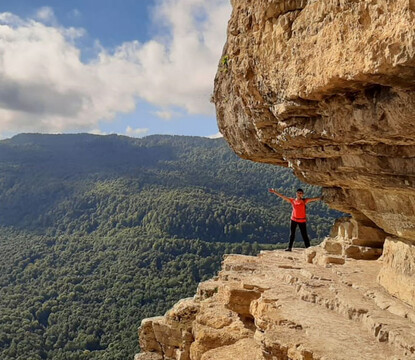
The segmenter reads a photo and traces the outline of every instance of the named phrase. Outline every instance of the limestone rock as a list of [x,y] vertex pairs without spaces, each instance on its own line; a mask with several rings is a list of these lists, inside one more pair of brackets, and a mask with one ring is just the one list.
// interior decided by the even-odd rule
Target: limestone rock
[[140,346],[141,348],[145,348],[148,352],[154,352],[161,353],[162,349],[160,343],[157,341],[155,331],[153,327],[154,322],[163,321],[163,317],[155,317],[153,318],[147,318],[142,321],[141,326],[139,330]]
[[199,300],[207,299],[207,298],[211,297],[216,293],[218,292],[218,283],[217,279],[213,279],[200,283],[199,284],[196,297]]
[[261,292],[256,289],[251,289],[241,288],[239,281],[234,283],[230,283],[225,287],[221,287],[220,295],[221,295],[226,307],[230,309],[243,316],[250,316],[250,305],[253,300],[257,299],[261,296]]
[[208,351],[216,348],[231,345],[244,338],[248,338],[253,336],[253,330],[245,327],[245,325],[238,313],[231,311],[226,308],[224,303],[218,300],[218,295],[202,302],[201,305],[201,310],[196,319],[193,325],[193,332],[195,340],[191,345],[190,352],[192,360],[200,360],[203,354]]
[[[387,234],[415,245],[415,6],[413,0],[355,0],[351,1],[325,0],[232,0],[233,10],[229,24],[226,43],[215,81],[214,100],[220,130],[236,153],[247,159],[290,167],[301,180],[324,187],[324,199],[331,207],[352,214],[359,233],[347,248],[342,249],[343,256],[359,258],[376,258],[380,255],[379,245]],[[392,265],[401,269],[406,263],[398,264],[398,255]],[[385,277],[391,269],[383,271],[382,284],[388,283]],[[335,247],[339,244],[326,244]]]
[[145,352],[147,353],[142,353],[138,354],[137,353],[133,360],[164,360],[162,355],[158,353]]
[[341,259],[345,257],[355,259],[374,260],[378,259],[382,254],[383,250],[383,244],[387,235],[381,230],[375,227],[365,226],[361,223],[350,217],[337,219],[331,232],[331,236],[326,238],[321,245],[321,249],[315,248],[307,252],[308,261],[321,264],[335,263],[340,264],[345,262]]
[[359,222],[352,218],[348,217],[337,219],[331,231],[330,238],[343,243],[347,243],[353,245],[382,249],[387,234],[383,231],[376,227],[372,226],[364,225],[363,223]]
[[384,286],[390,293],[401,299],[414,307],[415,307],[415,248],[411,243],[392,238],[387,238],[385,245],[383,256],[382,255],[384,265],[380,271],[378,278],[380,284]]
[[210,350],[203,354],[201,360],[236,360],[234,359],[243,360],[267,360],[264,356],[261,348],[257,342],[252,338],[247,338],[238,341],[234,344]]
[[[280,251],[263,252],[257,257],[234,255],[225,257],[221,271],[216,279],[207,282],[206,287],[218,289],[206,297],[196,293],[195,299],[182,301],[166,314],[165,319],[155,318],[143,321],[140,337],[143,352],[138,359],[143,360],[163,359],[216,360],[286,360],[290,359],[303,360],[358,360],[377,359],[398,360],[415,359],[415,313],[412,307],[387,293],[376,281],[383,259],[376,261],[357,260],[343,257],[344,265],[329,263],[322,266],[307,261],[305,254],[311,250],[324,251],[321,247],[304,250],[295,250],[291,253]],[[184,329],[193,336],[186,343],[176,330]],[[385,246],[399,246],[400,242],[395,244],[388,239]],[[203,282],[197,290],[206,294]],[[188,314],[190,309],[191,316],[172,316],[172,314]],[[159,344],[158,351],[153,344],[155,338]]]
[[163,355],[165,359],[190,360],[190,346],[194,340],[192,333],[192,323],[198,313],[200,304],[191,299],[183,299],[176,304],[172,309],[168,311],[164,317],[156,317],[143,320],[139,331],[140,347],[146,350],[146,354],[141,355],[143,360],[150,360],[157,359],[155,353]]

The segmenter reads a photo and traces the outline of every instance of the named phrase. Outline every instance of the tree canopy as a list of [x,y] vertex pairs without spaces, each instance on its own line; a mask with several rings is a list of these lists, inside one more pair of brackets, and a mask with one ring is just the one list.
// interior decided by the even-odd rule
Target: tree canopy
[[[257,254],[260,250],[280,247],[287,241],[290,206],[268,193],[267,188],[273,187],[286,194],[294,196],[295,188],[302,186],[309,197],[319,196],[320,188],[300,183],[288,169],[242,160],[233,153],[223,139],[175,136],[152,136],[140,139],[118,136],[22,134],[0,142],[0,357],[5,360],[18,359],[127,359],[138,351],[137,330],[142,318],[162,314],[179,299],[194,294],[198,282],[211,278],[218,270],[224,253]],[[321,203],[315,203],[309,207],[309,233],[316,243],[326,236],[337,214]]]

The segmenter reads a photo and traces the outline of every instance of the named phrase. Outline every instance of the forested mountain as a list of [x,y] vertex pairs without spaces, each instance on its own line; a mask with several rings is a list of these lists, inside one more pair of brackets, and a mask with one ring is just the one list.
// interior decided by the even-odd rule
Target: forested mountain
[[[177,136],[150,136],[139,140],[120,136],[22,134],[0,142],[0,359],[129,359],[138,351],[136,330],[142,318],[162,313],[180,298],[193,295],[198,282],[211,277],[219,267],[222,255],[231,252],[254,254],[279,242],[285,242],[288,235],[289,205],[267,192],[268,187],[274,187],[291,196],[297,187],[303,187],[307,196],[318,196],[320,189],[300,183],[287,169],[240,160],[228,147],[224,140]],[[309,209],[311,238],[320,239],[327,234],[336,215],[321,203],[313,203]]]

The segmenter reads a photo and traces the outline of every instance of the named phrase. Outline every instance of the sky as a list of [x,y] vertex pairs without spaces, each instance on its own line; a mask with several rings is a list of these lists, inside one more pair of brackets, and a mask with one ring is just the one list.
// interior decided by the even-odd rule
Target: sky
[[71,133],[86,132],[98,134],[115,133],[135,137],[157,134],[219,136],[216,122],[214,106],[210,102],[215,74],[226,38],[226,27],[231,11],[230,0],[0,0],[0,138],[6,138],[22,132],[59,133]]

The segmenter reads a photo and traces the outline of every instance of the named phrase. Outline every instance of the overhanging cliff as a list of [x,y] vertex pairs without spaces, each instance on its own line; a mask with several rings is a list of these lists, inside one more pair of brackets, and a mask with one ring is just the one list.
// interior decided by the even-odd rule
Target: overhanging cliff
[[[380,229],[390,235],[387,255],[399,248],[413,257],[415,240],[415,13],[415,2],[407,0],[386,1],[298,0],[284,1],[255,0],[232,0],[233,11],[229,24],[227,41],[215,83],[214,98],[220,130],[236,153],[245,158],[290,167],[301,180],[324,187],[324,200],[332,207],[351,214],[359,224]],[[395,261],[386,266],[380,280],[391,292],[415,306],[415,267]],[[405,287],[407,281],[413,286],[412,294],[400,294],[403,290],[395,289],[398,283]],[[392,243],[403,239],[398,247]]]
[[215,81],[214,101],[220,130],[235,152],[245,159],[290,167],[302,181],[323,186],[324,200],[334,208],[350,213],[353,217],[337,220],[331,235],[321,246],[291,253],[269,252],[256,257],[230,256],[224,260],[222,270],[216,279],[201,284],[195,297],[180,302],[164,316],[144,320],[140,330],[140,342],[143,352],[135,358],[146,360],[174,359],[179,360],[281,360],[415,359],[415,80],[415,1],[411,0],[232,0],[233,10],[228,29],[228,37]]

